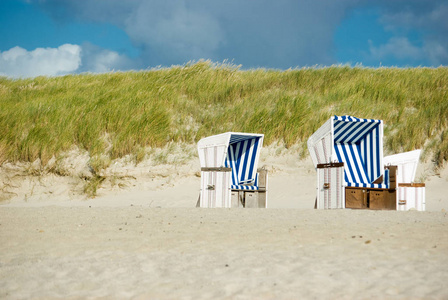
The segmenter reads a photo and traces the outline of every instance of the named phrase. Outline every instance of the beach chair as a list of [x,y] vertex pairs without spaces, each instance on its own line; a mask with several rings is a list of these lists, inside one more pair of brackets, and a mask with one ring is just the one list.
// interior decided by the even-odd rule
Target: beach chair
[[201,139],[198,143],[198,150],[201,167],[201,189],[197,207],[209,208],[220,207],[228,208],[233,207],[267,207],[267,170],[262,169],[257,170],[260,153],[264,137],[264,134],[256,134],[227,132],[222,134],[212,136]]
[[406,210],[413,209],[421,211],[425,211],[425,183],[417,183],[414,181],[421,152],[421,149],[408,152],[402,153],[384,157],[384,163],[386,166],[391,165],[397,166],[397,174],[396,178],[397,186],[397,196],[396,200],[397,210],[405,211]]
[[315,207],[319,209],[341,208],[396,209],[396,166],[383,166],[383,122],[379,120],[358,118],[350,116],[334,116],[322,125],[309,139],[307,143],[310,154],[317,172],[317,197]]

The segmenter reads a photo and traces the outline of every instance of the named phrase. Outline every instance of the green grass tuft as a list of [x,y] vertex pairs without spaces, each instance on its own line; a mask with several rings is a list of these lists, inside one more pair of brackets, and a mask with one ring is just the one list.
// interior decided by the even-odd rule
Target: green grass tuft
[[236,66],[201,61],[197,63],[163,69],[137,72],[123,72],[94,75],[87,74],[48,78],[44,77],[17,80],[0,78],[0,161],[33,161],[39,158],[44,165],[53,157],[75,146],[88,151],[92,159],[91,166],[97,173],[112,160],[130,154],[139,162],[146,156],[145,149],[167,146],[170,142],[195,143],[203,137],[228,131],[238,131],[264,133],[266,145],[279,140],[289,147],[297,143],[306,150],[306,139],[332,115],[352,115],[363,118],[383,119],[385,123],[386,151],[392,153],[423,148],[440,167],[448,158],[448,68],[382,68],[376,69],[340,66],[279,71],[259,69],[243,71]]

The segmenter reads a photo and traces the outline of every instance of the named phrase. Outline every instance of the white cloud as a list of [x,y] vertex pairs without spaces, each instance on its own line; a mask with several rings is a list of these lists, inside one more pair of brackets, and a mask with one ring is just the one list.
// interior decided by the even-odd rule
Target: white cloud
[[[384,0],[375,3],[380,6],[381,14],[380,21],[386,29],[396,37],[389,40],[387,44],[371,49],[376,55],[387,55],[399,58],[406,57],[408,62],[428,64],[434,66],[444,65],[448,64],[448,23],[447,19],[448,11],[448,4],[446,0],[434,0],[430,1],[412,0],[398,0],[394,1]],[[405,36],[412,36],[413,33],[413,40],[418,40],[418,45],[411,43]]]
[[36,48],[35,50],[29,51],[18,46],[0,53],[0,76],[4,76],[16,78],[22,77],[51,76],[56,76],[74,73],[87,72],[101,73],[116,70],[133,68],[134,64],[127,56],[118,54],[118,53],[107,49],[103,49],[94,45],[86,43],[81,46],[77,45],[67,44],[62,45],[57,48]]
[[393,1],[387,0],[379,5],[382,12],[380,21],[384,24],[385,28],[392,31],[406,29],[416,29],[432,31],[435,34],[440,34],[448,32],[448,23],[446,17],[448,13],[448,3],[444,0],[420,1],[422,0],[409,0]]
[[135,43],[142,45],[146,49],[156,49],[160,57],[168,57],[175,61],[185,62],[192,59],[205,58],[210,58],[224,41],[225,39],[224,33],[216,18],[208,11],[198,8],[187,7],[184,0],[162,2],[157,5],[152,1],[142,2],[130,15],[125,17],[124,24],[124,29]]
[[81,58],[82,62],[77,72],[84,72],[101,73],[108,72],[116,70],[126,70],[136,68],[138,64],[138,61],[133,61],[126,56],[110,50],[101,48],[97,46],[90,43],[85,43],[82,45]]
[[448,62],[448,43],[446,40],[443,44],[438,40],[428,40],[425,44],[425,51],[427,54],[428,59],[432,62],[433,65],[437,66],[442,65],[446,65]]
[[388,43],[375,47],[370,41],[370,50],[371,54],[374,58],[379,60],[384,59],[390,57],[394,57],[401,60],[412,58],[418,59],[422,57],[423,53],[423,49],[412,45],[408,39],[404,37],[396,37],[389,39]]
[[431,64],[436,66],[441,65],[448,60],[448,50],[436,40],[432,41],[426,41],[420,46],[414,45],[405,37],[393,37],[385,44],[378,46],[374,46],[370,41],[370,54],[374,59],[379,61],[386,60],[391,58],[403,62],[409,61],[416,62],[430,61]]
[[81,47],[77,45],[65,44],[57,48],[39,48],[29,51],[20,47],[15,47],[3,52],[0,52],[0,75],[14,77],[33,77],[41,75],[46,75],[50,76],[61,75],[71,73],[77,70],[81,63],[81,59],[80,55],[81,51]]

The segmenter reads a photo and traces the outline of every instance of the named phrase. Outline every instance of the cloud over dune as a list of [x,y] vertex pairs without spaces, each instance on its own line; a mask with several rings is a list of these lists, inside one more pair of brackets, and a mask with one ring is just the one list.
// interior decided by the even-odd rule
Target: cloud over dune
[[312,1],[294,1],[290,0],[270,1],[266,0],[256,1],[241,1],[233,0],[227,1],[185,0],[163,1],[156,0],[142,1],[137,0],[124,2],[115,0],[109,1],[92,0],[87,2],[70,0],[48,0],[37,3],[57,20],[78,19],[93,22],[107,22],[122,28],[141,51],[145,67],[159,65],[181,64],[191,60],[206,58],[218,61],[229,59],[248,67],[268,67],[287,68],[301,65],[328,64],[335,63],[331,54],[333,33],[337,25],[356,1],[352,0],[343,0],[336,2],[330,0]]
[[0,76],[19,77],[33,77],[42,75],[47,76],[56,76],[84,72],[93,72],[97,73],[123,69],[130,69],[136,64],[127,57],[116,52],[101,48],[91,44],[86,43],[82,45],[65,44],[55,48],[39,48],[29,51],[20,47],[15,47],[6,51],[0,52]]
[[91,0],[87,1],[71,0],[26,0],[46,13],[62,25],[72,22],[99,24],[112,24],[127,34],[137,54],[131,58],[119,52],[95,46],[91,40],[78,45],[66,44],[56,48],[25,49],[17,47],[2,52],[0,58],[0,73],[9,76],[57,75],[80,72],[103,72],[113,70],[144,69],[161,65],[166,66],[202,59],[217,61],[229,60],[246,68],[262,67],[284,69],[293,67],[346,63],[337,59],[334,38],[339,25],[355,11],[373,9],[378,13],[377,22],[371,26],[380,26],[389,35],[387,39],[373,42],[366,32],[363,51],[366,65],[377,66],[382,62],[398,62],[402,65],[425,65],[436,66],[448,64],[448,3],[444,0],[425,1],[421,0],[370,1],[366,0],[312,0],[264,0],[244,1],[236,0],[220,1],[198,0],[107,0]]
[[47,75],[51,76],[60,75],[71,73],[77,70],[81,63],[81,47],[77,45],[65,44],[57,48],[39,48],[29,51],[20,47],[15,47],[9,50],[0,53],[0,75],[15,77],[31,77],[41,75]]
[[[344,0],[338,1],[326,0],[308,1],[286,0],[272,1],[268,0],[246,1],[231,0],[227,1],[189,0],[162,1],[158,0],[133,0],[129,1],[111,0],[106,2],[101,0],[82,1],[72,0],[47,0],[36,2],[57,20],[75,19],[96,22],[107,22],[122,28],[140,50],[143,67],[162,65],[181,64],[191,60],[206,58],[218,61],[229,59],[246,67],[264,67],[285,68],[315,64],[326,65],[338,63],[334,55],[333,36],[338,25],[352,10],[375,6],[380,13],[380,22],[386,30],[393,33],[393,37],[385,44],[371,46],[370,61],[381,61],[381,55],[394,56],[394,52],[386,53],[399,43],[407,43],[407,51],[413,51],[416,56],[407,56],[408,61],[420,61],[422,55],[428,55],[427,62],[433,64],[448,64],[448,22],[446,18],[448,11],[448,4],[442,0],[427,1],[419,0],[404,0],[390,1]],[[417,30],[420,34],[418,43],[410,41],[406,34],[411,30]],[[397,57],[413,54],[409,52],[404,54],[396,52]]]

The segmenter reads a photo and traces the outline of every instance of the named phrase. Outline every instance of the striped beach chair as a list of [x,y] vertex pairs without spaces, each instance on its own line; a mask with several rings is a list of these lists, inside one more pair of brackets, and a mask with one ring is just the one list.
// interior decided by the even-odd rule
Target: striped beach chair
[[200,207],[266,207],[267,199],[267,170],[257,170],[259,158],[264,136],[263,134],[256,134],[228,132],[225,133],[201,139],[198,143],[198,149],[201,166],[201,190],[198,205]]
[[349,116],[343,116],[341,117],[335,116],[333,120],[334,136],[334,148],[336,157],[338,162],[344,163],[344,177],[346,186],[351,187],[378,188],[388,188],[389,185],[387,173],[387,169],[385,173],[382,162],[382,120],[362,119]]
[[318,174],[318,179],[316,208],[360,208],[383,209],[395,209],[395,169],[391,167],[384,168],[383,161],[383,121],[373,119],[363,119],[350,116],[333,116],[308,139],[308,148]]

